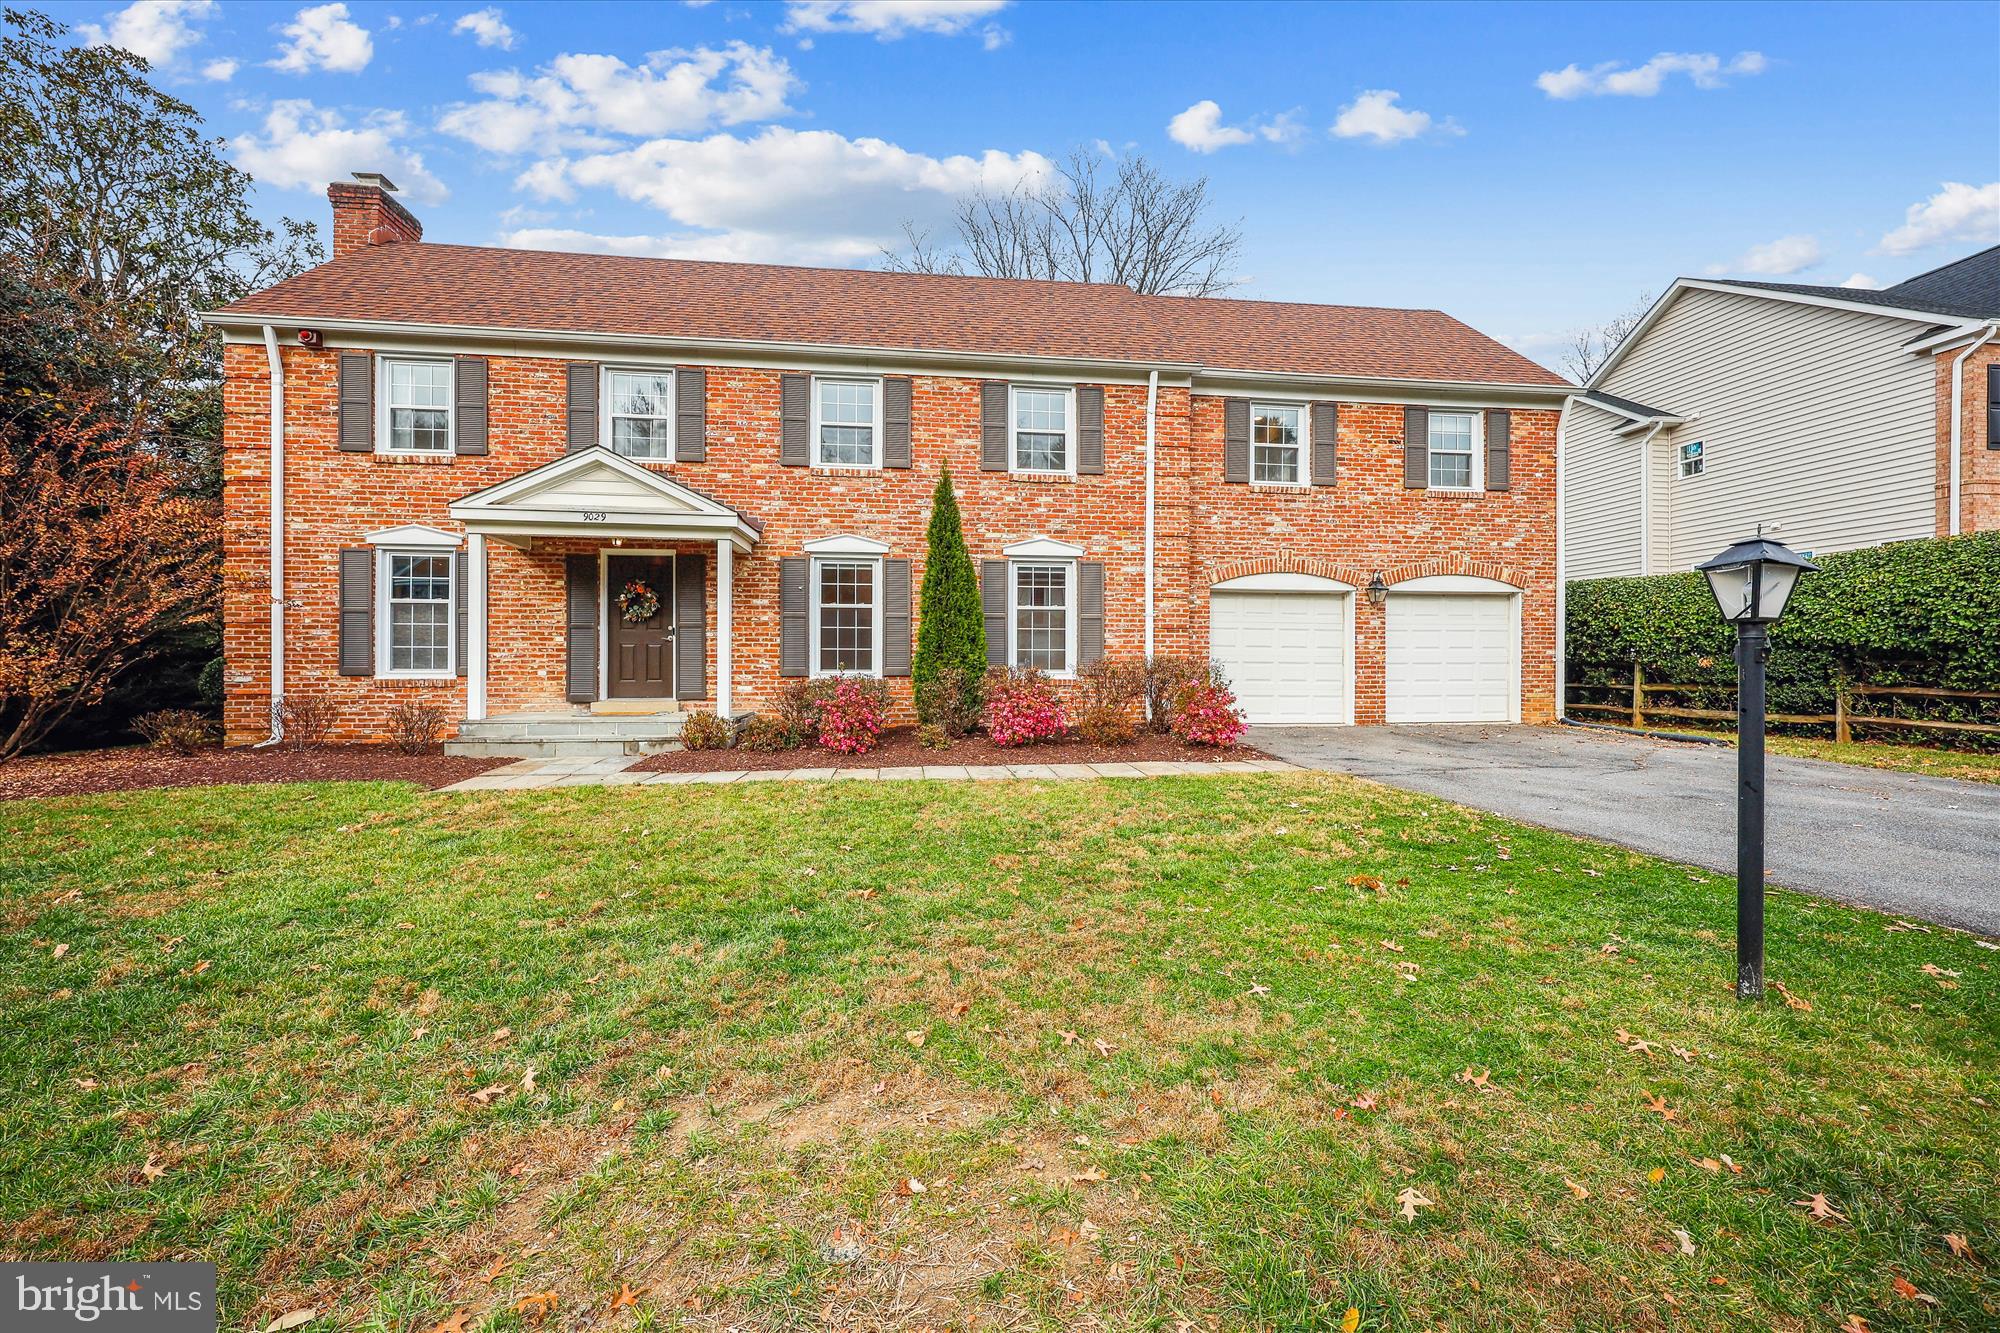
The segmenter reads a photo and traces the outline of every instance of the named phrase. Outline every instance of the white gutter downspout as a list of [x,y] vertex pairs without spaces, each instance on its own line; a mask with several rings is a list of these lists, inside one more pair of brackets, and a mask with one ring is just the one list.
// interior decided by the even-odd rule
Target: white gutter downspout
[[1974,352],[2000,334],[2000,321],[1988,325],[1983,333],[1953,359],[1951,374],[1951,407],[1949,433],[1950,451],[1948,471],[1949,514],[1948,535],[1957,536],[1961,531],[1961,508],[1963,364]]
[[278,743],[283,735],[281,707],[284,691],[285,592],[284,587],[284,383],[282,363],[274,328],[266,323],[262,329],[269,369],[270,401],[269,408],[270,568],[270,736],[252,748],[262,748]]
[[1155,515],[1156,511],[1155,428],[1159,371],[1155,369],[1149,372],[1146,413],[1145,451],[1144,552],[1144,657],[1149,663],[1155,655]]
[[1647,432],[1640,442],[1639,451],[1641,466],[1640,486],[1641,510],[1639,539],[1640,543],[1639,559],[1641,577],[1652,574],[1651,534],[1652,516],[1651,444],[1666,423],[1658,420]]
[[1566,491],[1565,440],[1572,407],[1578,399],[1573,395],[1564,400],[1559,416],[1555,440],[1555,605],[1554,609],[1555,677],[1555,717],[1558,722],[1567,721],[1566,675],[1566,515],[1565,511]]

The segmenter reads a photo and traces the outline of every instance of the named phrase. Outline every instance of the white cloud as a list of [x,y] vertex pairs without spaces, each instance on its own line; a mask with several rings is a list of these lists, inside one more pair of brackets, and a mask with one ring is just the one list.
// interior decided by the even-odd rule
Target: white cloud
[[1696,88],[1714,89],[1726,86],[1725,76],[1748,76],[1763,73],[1768,67],[1768,59],[1759,52],[1746,51],[1726,63],[1713,53],[1660,53],[1641,66],[1626,68],[1619,62],[1606,62],[1584,69],[1573,63],[1560,70],[1542,72],[1535,83],[1551,99],[1570,100],[1585,96],[1625,96],[1652,97],[1659,92],[1668,76],[1685,73]]
[[1881,290],[1884,285],[1873,277],[1861,272],[1857,272],[1852,274],[1838,285],[1844,288],[1867,290]]
[[211,18],[218,12],[217,0],[139,0],[109,16],[106,24],[78,23],[75,31],[90,45],[111,45],[138,55],[157,67],[171,64],[180,51],[201,41],[201,34],[191,26],[195,21]]
[[[915,31],[948,36],[965,32],[983,19],[1005,8],[1010,0],[788,0],[784,32],[857,33],[871,35],[881,41],[895,40]],[[989,25],[981,33],[987,50],[995,49],[1010,39],[1004,31]]]
[[1742,273],[1770,277],[1790,276],[1819,264],[1825,258],[1820,243],[1813,235],[1795,234],[1753,247],[1729,264],[1712,265],[1707,269],[1708,274]]
[[[989,150],[981,154],[932,157],[877,139],[771,126],[750,139],[720,133],[701,139],[657,139],[625,150],[536,163],[516,184],[545,198],[568,199],[579,189],[604,189],[659,211],[684,231],[662,236],[598,237],[591,245],[611,252],[822,263],[859,263],[898,243],[905,219],[922,229],[948,226],[955,200],[978,189],[1004,190],[1043,178],[1054,166],[1038,153]],[[542,231],[526,242],[509,236],[508,244],[585,244],[585,234]]]
[[422,155],[402,145],[410,129],[401,111],[373,111],[351,127],[341,113],[302,99],[278,101],[268,111],[261,132],[241,135],[230,142],[235,162],[260,182],[282,188],[321,191],[331,182],[347,180],[354,171],[379,171],[391,177],[410,201],[431,204],[444,202],[449,193],[443,183],[424,167]]
[[515,45],[517,34],[505,21],[501,10],[496,7],[489,7],[462,15],[453,26],[453,31],[472,34],[480,47],[497,48],[510,51]]
[[612,55],[561,54],[530,77],[511,70],[474,73],[469,83],[488,100],[454,105],[438,120],[439,129],[497,154],[612,146],[604,135],[658,136],[771,119],[791,112],[787,98],[802,86],[786,61],[768,49],[734,41],[724,47],[652,52],[637,68]]
[[567,228],[527,227],[501,233],[500,244],[513,248],[745,263],[781,263],[831,267],[857,267],[880,257],[880,244],[872,239],[811,238],[742,232],[716,234],[608,235]]
[[1959,182],[1946,182],[1937,194],[1908,207],[1904,224],[1883,236],[1877,248],[1890,255],[1902,255],[1931,246],[1949,243],[1984,247],[2000,240],[2000,182],[1977,187]]
[[1430,132],[1461,135],[1464,131],[1451,120],[1436,121],[1429,113],[1397,106],[1401,94],[1392,90],[1366,90],[1341,110],[1330,131],[1338,138],[1367,138],[1379,144],[1388,144],[1416,138]]
[[201,68],[201,74],[204,79],[217,82],[226,82],[232,79],[240,67],[240,62],[232,58],[219,58],[206,62]]
[[1252,142],[1255,136],[1247,129],[1220,125],[1221,109],[1215,100],[1201,100],[1172,117],[1167,126],[1167,133],[1172,140],[1197,153],[1211,153],[1224,147]]
[[281,47],[278,57],[269,63],[273,68],[290,73],[306,73],[316,69],[331,72],[358,72],[367,66],[373,55],[372,38],[368,31],[350,20],[347,4],[336,1],[332,3],[301,9],[281,30],[289,40]]

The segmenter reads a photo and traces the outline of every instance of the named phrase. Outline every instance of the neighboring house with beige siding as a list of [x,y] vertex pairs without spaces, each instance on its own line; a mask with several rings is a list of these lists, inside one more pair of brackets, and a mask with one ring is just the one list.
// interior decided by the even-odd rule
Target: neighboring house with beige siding
[[1565,566],[1572,580],[1684,571],[1759,528],[1799,550],[1822,553],[2000,526],[2000,246],[1882,290],[1680,278],[1572,402],[1565,424]]

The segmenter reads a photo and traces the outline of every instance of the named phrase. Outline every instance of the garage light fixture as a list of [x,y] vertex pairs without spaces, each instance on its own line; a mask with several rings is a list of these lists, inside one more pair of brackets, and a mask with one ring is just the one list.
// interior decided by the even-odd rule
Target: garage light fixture
[[1737,908],[1737,995],[1740,1000],[1761,999],[1764,993],[1764,920],[1766,663],[1770,654],[1768,626],[1780,619],[1800,575],[1818,567],[1781,544],[1760,536],[1738,543],[1698,567],[1707,579],[1722,617],[1737,628],[1739,764],[1737,804],[1738,828]]
[[1388,594],[1388,586],[1385,582],[1379,569],[1371,579],[1365,589],[1366,595],[1371,604],[1379,606],[1385,602]]

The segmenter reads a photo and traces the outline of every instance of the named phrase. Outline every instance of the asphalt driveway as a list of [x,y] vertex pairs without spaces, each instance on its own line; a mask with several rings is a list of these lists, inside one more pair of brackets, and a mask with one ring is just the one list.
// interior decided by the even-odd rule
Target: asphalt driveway
[[[1727,746],[1648,739],[1576,727],[1459,727],[1254,728],[1248,741],[1277,757],[1446,798],[1527,822],[1734,874],[1735,751]],[[1767,863],[1774,885],[2000,937],[2000,787],[1771,755],[1767,775]]]

